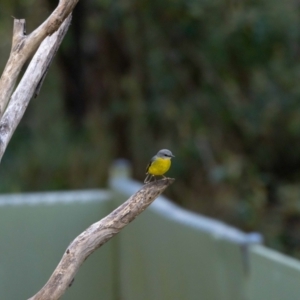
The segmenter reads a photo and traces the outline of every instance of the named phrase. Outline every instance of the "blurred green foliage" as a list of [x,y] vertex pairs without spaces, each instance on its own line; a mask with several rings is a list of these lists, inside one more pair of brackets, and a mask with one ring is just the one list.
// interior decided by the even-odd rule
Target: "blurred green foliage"
[[[132,161],[135,177],[143,181],[146,163],[160,148],[170,148],[176,157],[169,175],[178,179],[168,192],[170,198],[186,207],[223,220],[246,230],[261,230],[270,246],[300,257],[300,215],[300,192],[297,188],[300,180],[300,85],[300,31],[300,10],[297,1],[264,0],[260,1],[209,0],[125,1],[95,0],[79,2],[68,34],[46,80],[40,96],[33,100],[2,161],[0,171],[0,192],[58,189],[72,189],[105,186],[109,166],[116,157],[125,157]],[[11,36],[12,15],[18,18],[25,17],[32,28],[44,20],[57,2],[50,0],[44,2],[4,0],[0,6],[0,48],[2,53],[0,62],[3,67],[8,56]]]

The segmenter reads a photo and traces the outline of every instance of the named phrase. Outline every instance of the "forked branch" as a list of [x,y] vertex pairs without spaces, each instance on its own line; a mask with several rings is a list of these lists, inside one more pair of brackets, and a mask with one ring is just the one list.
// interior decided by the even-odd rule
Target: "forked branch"
[[[14,20],[14,24],[11,53],[0,80],[0,161],[17,126],[22,118],[31,98],[40,89],[50,64],[69,26],[71,19],[71,13],[78,1],[79,0],[61,0],[57,7],[47,19],[36,29],[30,34],[26,36],[25,20]],[[13,92],[18,76],[24,64],[35,51],[39,47],[22,79],[19,84],[14,93]]]
[[[10,140],[17,126],[21,120],[30,101],[40,84],[48,70],[49,66],[63,39],[68,29],[71,19],[71,14],[69,16],[52,36],[47,37],[42,43],[31,61],[18,86],[14,92],[8,105],[0,121],[0,162],[2,158]],[[23,24],[22,20],[15,20],[15,24]],[[17,41],[17,45],[21,45]],[[0,94],[1,96],[1,89]]]
[[10,56],[0,79],[0,117],[2,116],[9,101],[19,74],[24,64],[28,59],[36,50],[43,40],[48,36],[53,34],[60,27],[63,22],[71,13],[78,1],[79,0],[61,0],[57,7],[47,19],[46,21],[30,34],[26,36],[25,20],[15,20],[14,25],[12,45]]

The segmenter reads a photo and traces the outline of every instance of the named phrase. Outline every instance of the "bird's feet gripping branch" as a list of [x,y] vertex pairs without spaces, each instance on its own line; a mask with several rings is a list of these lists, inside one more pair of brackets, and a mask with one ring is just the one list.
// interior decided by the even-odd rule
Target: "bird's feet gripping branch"
[[156,176],[163,176],[163,178],[167,178],[163,175],[170,169],[171,163],[171,157],[175,157],[170,150],[166,149],[162,149],[151,159],[146,169],[146,177],[144,181],[144,183],[149,183],[152,179],[156,180]]

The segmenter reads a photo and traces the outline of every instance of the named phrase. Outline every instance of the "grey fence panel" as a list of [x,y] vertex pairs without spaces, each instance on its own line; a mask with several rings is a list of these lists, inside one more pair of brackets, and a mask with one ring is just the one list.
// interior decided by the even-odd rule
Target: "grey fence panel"
[[[0,197],[0,299],[26,299],[34,294],[45,284],[60,260],[65,250],[73,239],[90,225],[100,219],[111,211],[111,194],[106,191],[83,191],[56,193],[39,193],[24,195],[5,195]],[[62,299],[84,299],[88,300],[105,299],[116,299],[114,295],[116,287],[116,283],[114,273],[116,269],[114,262],[115,249],[112,241],[105,245],[95,253],[84,263],[76,277],[72,287],[68,289]]]
[[[163,197],[159,197],[146,211],[116,237],[91,256],[80,269],[71,288],[64,294],[63,299],[108,300],[183,300],[267,300],[298,300],[300,292],[300,261],[293,259],[260,245],[262,238],[258,233],[246,234],[221,222],[187,211],[175,205]],[[90,225],[105,216],[140,188],[142,184],[128,179],[128,169],[125,164],[123,169],[115,170],[110,182],[111,192],[98,190],[55,193],[40,193],[17,195],[5,195],[0,197],[0,299],[26,299],[31,296],[43,286],[53,271],[70,242],[80,233]]]
[[277,300],[296,300],[300,299],[300,261],[279,253],[275,251],[260,245],[256,245],[251,247],[249,254],[250,256],[250,273],[248,285],[248,300],[264,300],[268,299]]
[[[181,209],[161,196],[136,220],[121,232],[119,236],[120,270],[120,281],[123,300],[151,300],[149,299],[196,300],[202,299],[209,300],[242,300],[246,299],[245,291],[246,275],[245,249],[249,243],[260,241],[260,235],[247,235],[236,229],[228,226],[223,223]],[[125,178],[116,178],[111,180],[111,187],[116,193],[116,200],[118,204],[135,192],[141,185]]]
[[191,230],[187,230],[175,222],[168,222],[163,218],[149,210],[143,214],[143,216],[123,232],[120,237],[121,241],[120,243],[121,263],[120,267],[121,275],[121,288],[123,299],[199,299],[205,294],[205,299],[217,299],[216,294],[218,291],[213,283],[215,276],[215,253],[213,253],[213,242],[207,234],[200,234]]

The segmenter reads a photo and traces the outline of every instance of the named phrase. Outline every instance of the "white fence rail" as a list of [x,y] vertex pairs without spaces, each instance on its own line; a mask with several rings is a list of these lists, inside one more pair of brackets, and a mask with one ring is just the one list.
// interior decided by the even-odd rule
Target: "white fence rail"
[[[75,279],[74,283],[62,299],[109,300],[241,300],[300,300],[300,262],[269,249],[261,245],[262,239],[258,233],[246,234],[221,222],[184,210],[161,196],[140,216],[116,237],[91,256],[84,264]],[[102,190],[4,195],[0,196],[0,299],[26,299],[40,289],[50,276],[68,245],[76,236],[91,224],[102,218],[142,186],[128,177],[127,167],[121,164],[121,169],[113,169],[109,190]]]

